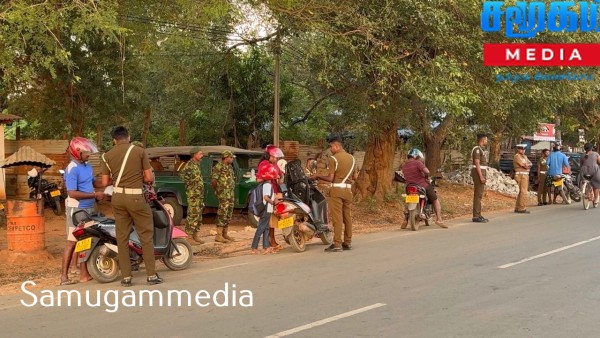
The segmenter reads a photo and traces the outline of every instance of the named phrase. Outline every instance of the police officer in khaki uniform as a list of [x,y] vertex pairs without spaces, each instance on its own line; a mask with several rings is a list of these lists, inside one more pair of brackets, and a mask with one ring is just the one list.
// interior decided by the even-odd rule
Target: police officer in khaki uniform
[[[320,176],[314,175],[310,178],[323,180],[332,183],[329,194],[328,203],[334,229],[334,243],[324,251],[328,252],[339,252],[352,249],[352,231],[351,208],[353,197],[351,188],[353,181],[353,175],[356,164],[355,158],[344,150],[341,139],[337,136],[329,140],[330,145],[330,149],[333,154],[329,160],[329,176]],[[342,232],[344,236],[342,240]]]
[[488,161],[483,148],[487,147],[488,139],[485,134],[477,134],[477,141],[478,145],[473,148],[471,154],[472,159],[471,174],[474,184],[473,213],[472,221],[484,223],[490,221],[481,215],[481,199],[482,201],[486,180],[486,176],[488,165]]
[[515,147],[517,148],[517,152],[514,156],[513,161],[513,165],[515,173],[515,178],[514,178],[518,185],[519,189],[519,193],[516,200],[515,213],[521,213],[526,214],[531,213],[526,210],[527,199],[529,179],[529,171],[532,165],[532,164],[525,154],[526,144],[519,144]]
[[538,161],[537,181],[538,183],[538,206],[546,205],[551,202],[550,194],[550,190],[547,186],[546,180],[548,167],[547,160],[549,153],[549,149],[542,149],[542,155]]
[[144,183],[153,184],[153,174],[149,159],[143,148],[130,144],[130,136],[128,130],[122,126],[114,128],[111,134],[115,146],[102,156],[101,167],[102,182],[103,186],[114,184],[114,191],[111,202],[115,217],[119,264],[123,279],[120,284],[127,287],[132,285],[132,279],[128,245],[128,240],[132,225],[134,225],[142,243],[143,257],[147,273],[147,284],[152,285],[162,283],[163,279],[158,276],[155,271],[155,264],[153,240],[153,218],[150,207],[146,201],[142,189]]

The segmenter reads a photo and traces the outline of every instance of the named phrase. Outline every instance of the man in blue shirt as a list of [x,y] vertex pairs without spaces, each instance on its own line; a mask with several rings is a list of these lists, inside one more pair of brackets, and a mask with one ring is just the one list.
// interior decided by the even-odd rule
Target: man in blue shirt
[[[71,160],[65,171],[64,178],[68,197],[65,203],[66,214],[67,242],[63,255],[63,259],[61,273],[61,285],[67,285],[77,283],[68,278],[68,271],[77,240],[72,233],[75,228],[75,224],[73,224],[72,216],[76,211],[83,210],[92,214],[95,210],[95,202],[104,198],[104,192],[95,192],[94,186],[99,186],[100,182],[96,183],[94,178],[92,166],[87,163],[90,154],[97,152],[96,146],[90,141],[82,137],[76,137],[71,140],[68,150]],[[85,263],[82,263],[80,269],[80,282],[86,282],[92,279],[87,270]]]
[[554,144],[552,153],[548,156],[547,161],[548,166],[547,177],[551,177],[557,175],[561,175],[563,172],[563,168],[566,168],[570,170],[570,168],[567,156],[561,152],[558,144]]

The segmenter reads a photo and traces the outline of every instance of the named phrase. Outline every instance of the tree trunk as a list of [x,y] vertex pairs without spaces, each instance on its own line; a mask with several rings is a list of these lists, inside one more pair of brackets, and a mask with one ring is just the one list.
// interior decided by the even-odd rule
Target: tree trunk
[[186,128],[187,122],[186,124],[185,118],[181,117],[179,121],[179,145],[181,146],[185,146],[187,137],[186,136],[187,133]]
[[432,122],[432,117],[418,97],[413,97],[411,103],[413,112],[417,115],[420,121],[420,126],[421,127],[425,153],[425,164],[431,174],[436,173],[442,164],[442,148],[451,129],[454,125],[455,121],[455,117],[449,114],[446,115],[442,121],[435,128],[431,128]]
[[362,200],[370,196],[374,198],[378,201],[383,201],[386,194],[393,191],[392,180],[394,170],[393,163],[397,137],[397,124],[391,123],[378,131],[374,134],[369,135],[369,139],[363,164],[358,178],[356,182],[356,199]]
[[501,154],[501,146],[502,142],[503,134],[502,132],[494,132],[492,136],[492,137],[489,156],[489,163],[492,167],[493,166],[499,165]]
[[147,109],[144,114],[144,124],[142,132],[142,137],[141,141],[145,148],[147,145],[147,139],[151,122],[151,109]]
[[102,148],[102,144],[103,132],[102,126],[98,124],[96,128],[96,144],[99,150]]

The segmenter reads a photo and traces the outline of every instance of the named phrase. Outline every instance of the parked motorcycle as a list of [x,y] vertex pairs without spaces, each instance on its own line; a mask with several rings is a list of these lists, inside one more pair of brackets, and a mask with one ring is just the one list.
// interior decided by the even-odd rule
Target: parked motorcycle
[[299,160],[290,161],[286,166],[286,172],[284,180],[285,184],[280,185],[280,189],[283,195],[282,201],[274,206],[274,214],[278,221],[278,228],[282,229],[283,236],[286,242],[291,245],[296,252],[301,252],[305,251],[307,243],[313,238],[318,237],[324,245],[331,245],[333,242],[333,231],[329,224],[328,212],[326,199],[323,195],[316,187],[315,182],[311,182],[305,174]]
[[[73,224],[77,224],[73,234],[78,241],[74,251],[78,253],[78,263],[85,262],[91,277],[102,283],[114,282],[119,277],[115,220],[102,215],[94,214],[89,214],[83,209],[73,214]],[[161,202],[157,198],[152,191],[147,193],[147,198],[151,206],[154,225],[154,253],[156,259],[161,259],[170,270],[183,270],[189,267],[193,258],[192,248],[186,238],[187,234],[174,226],[173,220]],[[138,270],[143,260],[141,241],[134,227],[129,237],[129,250],[130,262],[133,271]]]
[[552,178],[553,191],[554,195],[553,202],[556,203],[556,197],[560,195],[562,199],[565,204],[571,204],[573,200],[576,202],[580,202],[582,196],[581,191],[573,182],[573,177],[569,174],[563,174],[559,175],[554,175]]
[[[415,231],[419,229],[419,222],[424,221],[425,225],[429,226],[435,214],[433,207],[432,202],[428,200],[425,189],[417,184],[408,184],[405,189],[406,193],[402,195],[405,199],[405,219],[410,225],[412,231]],[[438,186],[436,180],[442,177],[431,177],[430,184],[434,186]],[[401,227],[405,228],[406,226]]]
[[32,199],[44,199],[44,207],[51,207],[53,210],[55,215],[62,215],[63,211],[62,204],[64,199],[62,191],[62,187],[60,187],[55,183],[50,182],[45,179],[41,178],[43,172],[48,169],[43,169],[40,173],[35,167],[26,173],[28,173],[28,181],[27,181],[30,192],[29,197]]

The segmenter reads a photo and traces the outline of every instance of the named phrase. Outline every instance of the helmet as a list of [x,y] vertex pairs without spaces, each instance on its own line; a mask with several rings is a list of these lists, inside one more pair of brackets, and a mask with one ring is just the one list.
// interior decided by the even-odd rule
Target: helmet
[[412,148],[408,153],[408,157],[411,157],[416,159],[420,158],[424,158],[424,156],[422,152],[418,149],[416,148]]
[[280,170],[277,166],[269,163],[261,166],[259,166],[258,172],[256,176],[258,179],[269,180],[273,180],[279,178]]
[[91,141],[85,138],[81,137],[75,137],[70,141],[68,149],[68,153],[75,159],[79,161],[82,161],[81,153],[84,152],[94,153],[98,152],[96,145]]
[[267,145],[266,150],[267,153],[271,156],[278,158],[284,157],[284,155],[281,149],[273,145]]

